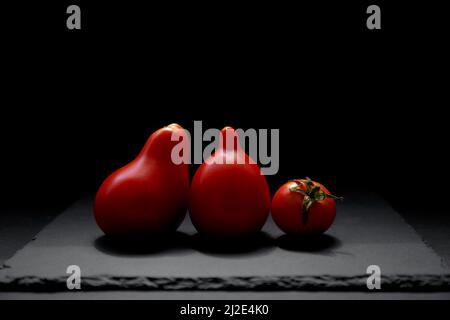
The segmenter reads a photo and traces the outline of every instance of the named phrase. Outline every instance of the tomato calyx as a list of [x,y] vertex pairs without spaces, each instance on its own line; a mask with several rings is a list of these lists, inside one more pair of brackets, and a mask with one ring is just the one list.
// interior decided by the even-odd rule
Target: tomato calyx
[[289,188],[291,192],[296,192],[301,194],[304,196],[302,208],[302,224],[304,225],[308,222],[309,212],[312,205],[316,202],[324,200],[328,198],[335,200],[343,200],[343,197],[339,197],[325,192],[321,190],[320,186],[315,186],[313,181],[308,177],[304,179],[295,179],[291,181],[297,184]]

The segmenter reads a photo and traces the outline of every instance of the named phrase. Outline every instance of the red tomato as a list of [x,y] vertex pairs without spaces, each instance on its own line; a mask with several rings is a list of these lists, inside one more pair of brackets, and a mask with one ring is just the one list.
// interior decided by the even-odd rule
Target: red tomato
[[336,209],[335,197],[321,184],[308,179],[303,179],[290,181],[283,185],[275,194],[272,200],[272,216],[275,222],[281,230],[288,234],[295,235],[315,235],[320,234],[329,229],[335,219]]
[[[190,195],[189,210],[192,222],[200,233],[215,237],[234,237],[247,236],[258,232],[264,224],[268,216],[270,208],[270,192],[265,178],[257,164],[239,147],[237,135],[233,128],[227,127],[222,130],[221,147],[199,167],[193,179]],[[234,137],[234,146],[226,145],[224,137],[228,134]]]
[[94,206],[95,219],[100,228],[108,235],[145,236],[152,236],[164,234],[171,231],[175,231],[185,216],[187,209],[189,186],[189,178],[188,165],[183,163],[178,165],[173,163],[171,157],[172,148],[180,142],[171,140],[172,133],[177,132],[181,137],[186,138],[184,130],[178,125],[173,124],[157,131],[150,136],[138,157],[125,166],[112,173],[103,183],[97,193]]

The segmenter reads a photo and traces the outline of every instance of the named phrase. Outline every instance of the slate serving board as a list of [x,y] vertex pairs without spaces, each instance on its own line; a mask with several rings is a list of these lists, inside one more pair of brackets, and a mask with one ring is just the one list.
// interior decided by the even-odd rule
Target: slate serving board
[[116,242],[104,236],[95,223],[92,212],[92,197],[82,199],[64,212],[38,234],[36,238],[5,263],[0,272],[0,291],[66,291],[67,269],[68,265],[78,265],[81,270],[81,290],[302,290],[367,291],[366,281],[368,276],[365,271],[369,265],[379,265],[382,273],[382,291],[450,291],[450,271],[438,255],[423,242],[415,231],[386,202],[375,194],[345,194],[345,202],[338,205],[338,213],[334,226],[324,235],[310,242],[285,236],[269,218],[260,235],[237,243],[211,241],[198,235],[187,217],[173,238],[163,241],[150,241],[146,243]]

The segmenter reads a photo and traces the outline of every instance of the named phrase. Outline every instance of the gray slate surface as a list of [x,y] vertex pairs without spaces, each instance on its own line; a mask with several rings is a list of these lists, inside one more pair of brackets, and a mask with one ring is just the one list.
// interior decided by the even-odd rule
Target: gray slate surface
[[61,212],[57,208],[47,209],[39,209],[31,210],[27,209],[9,208],[0,211],[0,270],[2,263],[12,257],[17,250],[26,244],[53,219]]
[[373,264],[379,265],[382,271],[382,289],[389,291],[449,291],[450,277],[447,269],[441,260],[430,248],[426,246],[412,228],[385,202],[374,194],[349,194],[344,203],[339,204],[336,222],[326,235],[315,240],[313,244],[287,237],[269,220],[259,236],[242,244],[214,243],[197,235],[189,220],[185,220],[176,236],[169,242],[153,241],[137,246],[131,243],[115,243],[104,237],[96,225],[92,213],[92,199],[83,199],[66,211],[48,226],[31,242],[5,263],[6,268],[0,269],[0,290],[25,291],[66,291],[67,265],[77,264],[82,270],[82,290],[357,290],[366,291],[366,266]]

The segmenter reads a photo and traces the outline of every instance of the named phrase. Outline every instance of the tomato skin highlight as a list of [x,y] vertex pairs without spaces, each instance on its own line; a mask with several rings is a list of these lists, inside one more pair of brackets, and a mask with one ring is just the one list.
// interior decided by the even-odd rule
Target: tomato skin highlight
[[[261,174],[260,168],[237,144],[235,148],[230,148],[226,146],[217,149],[215,153],[202,164],[194,175],[191,187],[189,205],[190,216],[193,224],[199,233],[215,238],[242,237],[249,236],[261,230],[269,214],[270,208],[270,192],[265,176]],[[227,127],[222,130],[222,140],[225,133],[237,135],[232,128]],[[235,163],[224,163],[228,159],[234,159]],[[216,163],[219,159],[223,163]]]
[[[334,221],[336,214],[336,204],[334,199],[328,198],[315,202],[311,205],[306,222],[303,221],[303,203],[305,196],[300,193],[294,192],[290,189],[298,184],[293,181],[289,181],[279,188],[272,199],[272,209],[271,209],[273,220],[282,231],[290,235],[317,235],[323,233],[328,230]],[[313,181],[314,186],[319,186],[321,190],[328,194],[330,193],[322,184]]]
[[186,216],[189,190],[189,176],[188,165],[183,163],[178,165],[174,164],[171,159],[171,152],[174,145],[179,142],[171,140],[172,132],[176,130],[184,130],[179,125],[173,124],[156,131],[149,138],[137,158],[128,164],[112,173],[102,184],[97,193],[94,204],[94,216],[99,227],[106,235],[119,236],[141,236],[145,237],[160,236],[176,230]]

